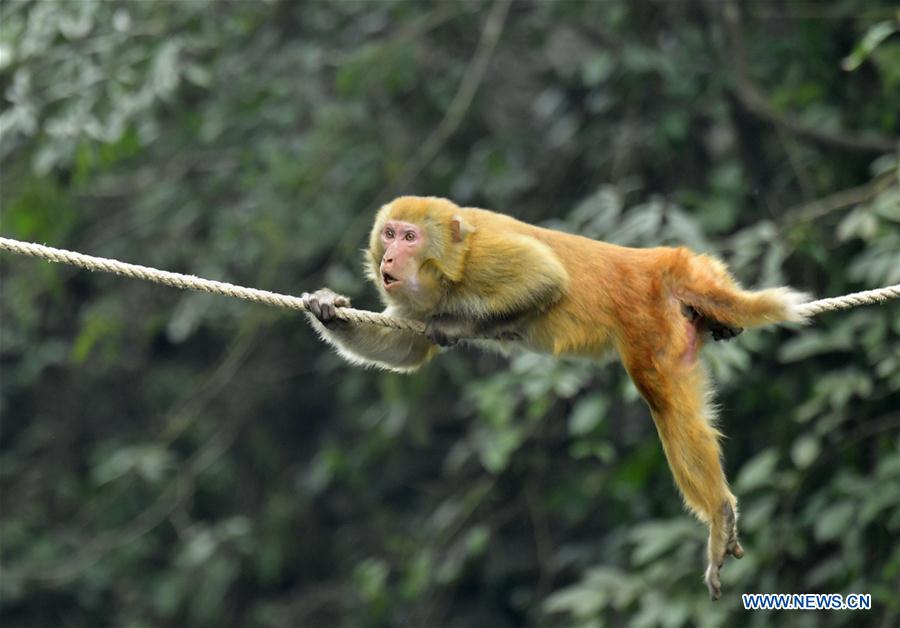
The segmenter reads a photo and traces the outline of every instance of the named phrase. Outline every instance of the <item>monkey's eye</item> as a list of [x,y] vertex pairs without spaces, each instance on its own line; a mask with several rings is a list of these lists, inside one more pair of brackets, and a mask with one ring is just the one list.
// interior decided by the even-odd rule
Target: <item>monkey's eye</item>
[[411,232],[407,232],[404,237],[405,241],[411,242],[415,241],[416,238],[415,233]]
[[384,234],[386,238],[391,239],[395,236],[394,231],[389,228],[385,230]]

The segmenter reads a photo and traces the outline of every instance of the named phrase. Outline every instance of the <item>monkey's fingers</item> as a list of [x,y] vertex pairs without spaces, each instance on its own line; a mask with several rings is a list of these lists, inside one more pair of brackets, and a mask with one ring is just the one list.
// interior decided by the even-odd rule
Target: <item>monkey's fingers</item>
[[317,318],[321,320],[321,306],[319,300],[315,295],[307,293],[302,293],[301,298],[307,310]]
[[329,300],[322,304],[322,311],[320,320],[327,328],[332,329],[349,326],[350,323],[337,317],[337,307],[333,300]]
[[330,294],[321,290],[314,294],[302,293],[301,297],[307,310],[321,322],[325,326],[332,329],[344,323],[345,322],[337,318],[336,313],[336,299]]

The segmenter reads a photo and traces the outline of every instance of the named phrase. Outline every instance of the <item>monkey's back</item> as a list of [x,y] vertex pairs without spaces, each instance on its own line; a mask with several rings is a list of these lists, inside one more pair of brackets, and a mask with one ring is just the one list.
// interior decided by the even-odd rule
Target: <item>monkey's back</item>
[[[607,351],[611,343],[618,344],[623,338],[612,337],[612,330],[626,330],[630,328],[647,328],[640,318],[649,316],[663,308],[676,307],[674,300],[670,305],[666,281],[673,268],[681,266],[694,254],[683,248],[657,247],[644,249],[619,246],[577,235],[532,225],[506,215],[479,209],[468,208],[463,210],[465,219],[474,225],[477,233],[484,230],[493,233],[514,233],[533,238],[550,248],[566,269],[569,279],[560,299],[551,307],[537,315],[530,327],[528,342],[533,348],[558,355],[570,354],[597,358]],[[522,269],[526,274],[531,269]]]

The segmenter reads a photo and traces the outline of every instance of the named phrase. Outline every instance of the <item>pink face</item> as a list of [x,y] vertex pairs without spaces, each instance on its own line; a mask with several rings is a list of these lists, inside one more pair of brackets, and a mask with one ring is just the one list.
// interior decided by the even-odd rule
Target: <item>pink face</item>
[[402,288],[404,284],[409,284],[408,288],[415,288],[417,281],[417,273],[422,251],[426,241],[424,230],[415,224],[402,221],[391,220],[385,223],[384,227],[381,233],[381,241],[385,248],[380,266],[382,285],[388,292]]

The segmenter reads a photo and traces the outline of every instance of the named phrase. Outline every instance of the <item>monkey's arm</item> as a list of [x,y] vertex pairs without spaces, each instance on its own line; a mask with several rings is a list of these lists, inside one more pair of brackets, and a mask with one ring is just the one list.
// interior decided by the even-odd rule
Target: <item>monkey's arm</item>
[[466,318],[508,320],[524,314],[541,310],[555,303],[566,290],[569,282],[569,275],[561,260],[549,246],[531,236],[514,233],[504,233],[494,230],[487,233],[480,231],[474,234],[469,251],[463,279],[456,296],[456,301],[459,311],[450,313],[461,315]]
[[[352,364],[375,367],[398,372],[410,372],[415,370],[430,358],[437,349],[421,335],[399,330],[352,323],[335,318],[336,308],[350,306],[350,300],[327,289],[322,289],[312,294],[304,293],[301,297],[306,304],[308,320],[321,338],[334,347],[337,353]],[[383,312],[387,315],[400,315],[390,307]]]
[[464,272],[456,280],[440,311],[427,321],[427,336],[431,342],[443,346],[454,345],[459,339],[487,336],[505,337],[512,339],[521,336],[523,326],[531,317],[556,303],[568,288],[569,275],[560,259],[549,246],[528,235],[504,233],[480,227],[470,244]]

